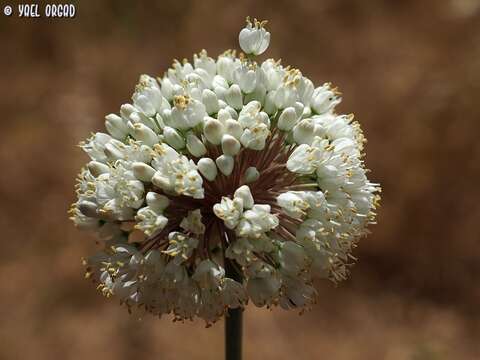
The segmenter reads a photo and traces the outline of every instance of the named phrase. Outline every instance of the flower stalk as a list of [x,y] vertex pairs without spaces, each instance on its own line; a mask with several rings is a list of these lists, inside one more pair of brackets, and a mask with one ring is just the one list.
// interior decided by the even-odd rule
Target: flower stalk
[[[243,322],[243,308],[236,308],[234,309],[229,309],[225,318],[225,360],[242,360],[242,344]],[[240,283],[243,283],[242,278],[235,268],[230,260],[226,259],[225,264],[225,270],[226,276],[231,278]]]

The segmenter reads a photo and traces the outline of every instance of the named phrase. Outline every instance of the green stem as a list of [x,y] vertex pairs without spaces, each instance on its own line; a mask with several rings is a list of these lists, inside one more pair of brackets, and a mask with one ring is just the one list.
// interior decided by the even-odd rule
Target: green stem
[[[225,360],[242,360],[242,326],[243,308],[228,309],[225,319]],[[229,259],[225,259],[225,270],[226,276],[235,280],[241,283],[243,278],[238,273]]]

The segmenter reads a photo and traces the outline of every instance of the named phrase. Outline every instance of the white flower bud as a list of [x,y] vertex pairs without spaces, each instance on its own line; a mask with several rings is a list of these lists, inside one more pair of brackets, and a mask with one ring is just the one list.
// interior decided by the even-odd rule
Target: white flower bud
[[217,96],[214,92],[209,89],[205,89],[202,93],[202,101],[205,106],[207,114],[210,115],[217,113],[220,109],[218,100]]
[[219,120],[224,125],[227,120],[232,118],[231,114],[229,110],[225,108],[221,108],[223,109],[220,109],[217,115],[217,120]]
[[100,175],[104,173],[109,173],[110,170],[108,166],[100,162],[96,161],[90,161],[87,165],[88,168],[90,172],[94,177],[98,177]]
[[128,127],[125,122],[122,118],[115,114],[110,114],[105,117],[105,126],[108,132],[114,137],[118,139],[122,140],[128,135],[129,131]]
[[185,140],[174,128],[167,126],[163,129],[163,133],[165,141],[171,146],[176,149],[181,149],[185,147]]
[[[219,105],[220,109],[223,109],[227,107],[228,105],[224,100],[220,99],[219,100]],[[219,95],[216,92],[217,96]]]
[[219,100],[219,105],[221,109],[222,107],[222,102],[224,102],[227,90],[228,90],[228,88],[226,89],[222,87],[216,86],[213,89],[214,92]]
[[129,104],[122,104],[120,108],[120,115],[125,121],[129,121],[130,119],[131,114],[135,113],[137,110],[133,105]]
[[237,110],[241,110],[243,106],[242,93],[240,87],[236,84],[234,84],[230,86],[225,95],[225,99],[230,106]]
[[169,124],[171,121],[171,116],[172,110],[170,109],[166,109],[164,110],[163,110],[161,115],[164,124]]
[[297,120],[297,115],[295,109],[292,107],[288,107],[282,112],[278,120],[278,127],[280,130],[289,131],[293,128]]
[[207,180],[212,181],[216,178],[217,174],[217,168],[214,161],[210,158],[202,158],[197,162],[197,167],[200,172]]
[[134,162],[132,165],[133,172],[135,177],[139,180],[146,182],[150,182],[156,171],[155,169],[148,165],[142,162]]
[[230,135],[226,134],[224,135],[223,135],[221,144],[222,146],[222,150],[225,155],[235,156],[240,151],[241,145],[240,147],[240,142],[234,137]]
[[256,168],[257,167],[250,167],[246,169],[245,176],[245,182],[247,183],[251,183],[259,179],[260,174]]
[[225,121],[225,132],[230,135],[234,137],[238,140],[239,140],[243,132],[243,128],[242,127],[237,120],[229,119]]
[[312,120],[313,119],[302,119],[293,129],[293,134],[295,142],[299,144],[311,144],[312,141],[314,136],[314,132],[315,126]]
[[207,140],[213,144],[218,146],[221,142],[222,137],[224,133],[224,128],[221,122],[215,119],[211,118],[206,118],[205,124],[204,127],[204,134]]
[[302,118],[308,118],[312,115],[312,111],[310,107],[305,107],[303,111]]
[[[165,123],[164,119],[160,113],[157,113],[155,117],[156,123],[158,124],[159,130],[163,130],[164,126],[165,128]],[[167,111],[171,113],[171,110],[169,109],[167,109],[162,112],[162,113],[166,113],[164,112]]]
[[89,201],[83,200],[78,203],[78,210],[84,215],[88,217],[98,217],[97,210],[98,207],[96,203]]
[[137,123],[133,124],[129,121],[129,127],[132,133],[133,137],[137,140],[141,141],[146,145],[153,147],[153,145],[157,144],[158,142],[158,137],[156,133],[151,129],[145,125],[141,123]]
[[161,87],[161,91],[163,96],[169,101],[171,101],[173,98],[173,85],[172,83],[168,78],[167,76],[160,81]]
[[264,107],[263,109],[267,114],[272,115],[277,111],[277,108],[275,104],[275,98],[276,92],[274,91],[269,91],[265,97],[264,103]]
[[247,185],[243,185],[236,190],[234,194],[234,198],[241,198],[243,202],[243,205],[244,209],[250,209],[252,208],[254,204],[254,200],[249,187]]
[[265,21],[260,22],[255,19],[253,25],[247,17],[247,26],[240,31],[239,36],[239,41],[241,49],[247,54],[259,55],[263,53],[268,48],[270,40],[270,33],[265,30],[264,26],[267,22]]
[[107,157],[110,161],[121,159],[125,158],[126,145],[122,142],[119,141],[115,139],[111,139],[106,145],[105,143],[105,148],[104,152]]
[[150,208],[158,213],[163,213],[163,212],[168,206],[170,202],[168,198],[166,196],[159,194],[155,192],[148,192],[146,196],[146,200],[147,204]]
[[214,88],[219,87],[225,89],[225,90],[229,88],[228,82],[227,81],[224,77],[220,75],[215,75],[212,81],[212,87]]
[[238,114],[237,111],[233,108],[231,106],[227,105],[225,108],[225,110],[226,110],[230,113],[230,117],[235,120],[239,119],[238,118]]
[[168,191],[173,191],[174,189],[174,184],[172,184],[169,178],[162,173],[162,171],[157,171],[154,175],[151,180],[152,183],[162,189]]
[[216,65],[215,60],[208,56],[207,52],[203,49],[198,55],[194,53],[194,65],[197,70],[199,69],[203,69],[208,75],[212,77],[215,75],[216,71]]
[[297,118],[301,118],[304,112],[305,107],[303,103],[299,102],[296,102],[293,107],[294,107],[297,117]]
[[218,75],[222,77],[227,81],[231,82],[233,79],[233,72],[236,66],[236,59],[230,56],[226,55],[220,55],[217,61],[217,71]]
[[201,140],[194,134],[193,133],[189,133],[186,138],[187,140],[186,146],[188,151],[194,156],[196,157],[200,157],[206,154],[207,150],[205,146]]
[[224,155],[220,155],[215,161],[217,166],[220,171],[220,172],[226,176],[228,176],[232,173],[234,165],[234,160],[232,156]]

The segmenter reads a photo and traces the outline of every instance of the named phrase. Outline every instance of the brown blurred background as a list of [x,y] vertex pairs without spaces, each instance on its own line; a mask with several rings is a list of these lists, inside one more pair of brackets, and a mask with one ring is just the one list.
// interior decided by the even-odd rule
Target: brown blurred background
[[237,35],[247,15],[269,20],[272,41],[268,54],[296,67],[318,84],[331,80],[345,95],[339,110],[356,114],[368,138],[367,159],[371,179],[380,182],[384,190],[377,226],[372,227],[373,234],[362,241],[356,253],[359,259],[350,279],[336,288],[328,283],[319,283],[320,301],[312,311],[301,316],[294,312],[249,308],[246,312],[245,359],[480,359],[479,221],[480,105],[480,0],[425,0],[407,1],[367,0],[278,1],[267,3],[256,1],[113,1],[78,1],[75,19],[22,19],[0,15],[1,118],[0,147],[0,225],[2,230],[0,260],[0,359],[163,359],[223,359],[223,328],[221,322],[206,330],[200,321],[183,324],[147,317],[139,322],[114,302],[101,297],[90,283],[84,281],[80,258],[96,250],[93,236],[76,230],[65,213],[74,198],[74,177],[87,158],[76,145],[93,131],[102,129],[104,114],[118,111],[120,104],[129,101],[139,74],[161,75],[174,58],[184,58],[205,47],[213,57],[227,48],[237,47]]

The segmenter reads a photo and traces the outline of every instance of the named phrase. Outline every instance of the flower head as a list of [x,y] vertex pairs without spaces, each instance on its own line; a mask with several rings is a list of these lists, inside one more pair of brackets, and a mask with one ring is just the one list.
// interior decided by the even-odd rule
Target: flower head
[[[334,108],[341,101],[339,92],[328,83],[317,87],[298,70],[271,59],[257,64],[254,56],[263,53],[269,45],[270,34],[265,28],[265,22],[247,20],[247,26],[239,34],[240,47],[248,56],[229,50],[214,60],[203,50],[193,57],[193,63],[176,61],[161,79],[141,75],[130,104],[122,105],[118,114],[109,114],[105,120],[106,133],[98,132],[80,145],[91,160],[80,173],[77,186],[77,200],[71,207],[72,219],[79,228],[97,231],[103,245],[99,253],[86,259],[86,276],[96,282],[99,290],[107,297],[116,296],[131,309],[141,308],[156,315],[173,314],[175,319],[188,319],[198,316],[212,324],[229,309],[244,306],[249,299],[257,306],[279,305],[284,308],[307,308],[315,302],[316,293],[311,280],[317,276],[337,282],[345,279],[353,258],[351,253],[359,238],[367,233],[366,227],[374,222],[380,187],[367,179],[363,158],[364,137],[353,115],[338,115]],[[239,277],[224,272],[228,261]]]

